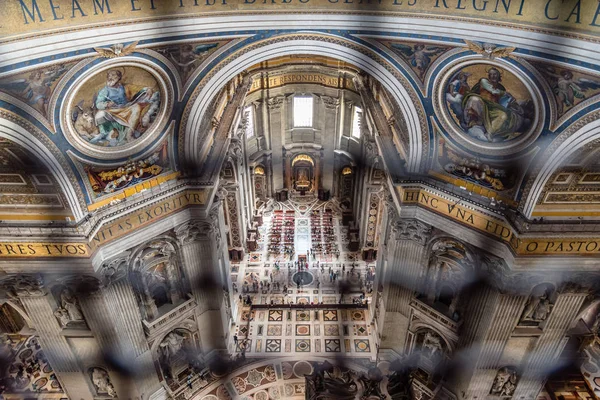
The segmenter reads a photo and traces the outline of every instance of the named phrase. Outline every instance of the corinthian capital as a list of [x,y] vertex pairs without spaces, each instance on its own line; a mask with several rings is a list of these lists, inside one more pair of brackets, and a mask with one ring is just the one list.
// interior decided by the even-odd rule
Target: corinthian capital
[[104,286],[108,286],[113,283],[125,277],[127,274],[129,258],[129,254],[125,254],[109,260],[105,261],[100,269],[100,273],[102,278],[102,282]]
[[320,96],[320,97],[326,109],[335,109],[339,104],[339,99],[337,98],[332,97],[324,95]]
[[283,96],[278,96],[268,99],[267,104],[269,110],[274,110],[272,111],[278,110],[280,109],[282,105],[285,98],[285,96],[281,95]]
[[213,228],[209,222],[201,221],[190,221],[175,229],[175,234],[180,243],[184,245],[195,241],[201,238],[208,238]]
[[1,285],[7,290],[19,297],[45,296],[46,292],[44,286],[43,276],[36,274],[34,275],[18,275],[10,277],[2,281]]
[[432,228],[428,225],[421,222],[415,219],[397,219],[393,224],[392,228],[396,235],[396,240],[412,240],[417,242],[422,245],[425,245],[431,234]]

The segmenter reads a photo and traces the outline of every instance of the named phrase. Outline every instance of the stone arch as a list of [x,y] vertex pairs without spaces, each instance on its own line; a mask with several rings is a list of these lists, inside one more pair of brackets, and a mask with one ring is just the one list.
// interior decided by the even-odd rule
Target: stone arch
[[227,58],[208,74],[208,78],[196,89],[186,107],[180,129],[180,146],[185,152],[185,160],[191,165],[197,165],[204,160],[198,160],[202,141],[206,142],[199,132],[203,132],[200,128],[212,101],[235,76],[249,67],[262,61],[281,56],[302,54],[326,56],[339,59],[354,65],[371,75],[381,83],[397,103],[402,112],[409,138],[409,159],[406,164],[409,171],[417,171],[423,159],[423,153],[429,146],[429,134],[422,105],[415,91],[399,70],[389,64],[379,56],[363,47],[341,38],[310,34],[296,34],[276,37],[255,43],[238,51]]
[[575,123],[560,134],[547,148],[540,156],[538,165],[531,171],[531,177],[527,182],[523,190],[523,196],[525,199],[522,203],[522,213],[527,218],[531,218],[533,212],[536,204],[546,184],[555,171],[567,160],[584,146],[600,139],[600,112],[596,112],[586,116]]
[[132,253],[128,270],[128,278],[133,287],[143,316],[151,320],[159,317],[165,312],[159,310],[162,305],[171,304],[179,304],[187,299],[187,295],[191,292],[190,283],[185,274],[179,246],[174,238],[167,236],[162,236],[144,243],[136,248]]
[[22,306],[21,306],[16,302],[12,300],[7,300],[2,303],[0,303],[0,307],[7,307],[13,310],[23,321],[24,325],[21,329],[25,328],[23,327],[33,328],[34,326],[30,318],[27,313]]
[[86,214],[84,195],[80,187],[77,183],[77,179],[69,166],[67,161],[64,155],[48,137],[42,132],[29,123],[20,118],[8,113],[0,109],[0,137],[5,138],[21,146],[30,152],[45,165],[55,178],[66,198],[69,206],[76,220],[82,219]]

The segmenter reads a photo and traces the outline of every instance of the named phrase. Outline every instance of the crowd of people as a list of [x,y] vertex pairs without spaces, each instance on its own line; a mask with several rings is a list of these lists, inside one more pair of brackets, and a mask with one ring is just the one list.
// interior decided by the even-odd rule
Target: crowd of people
[[323,256],[334,255],[339,258],[340,253],[335,235],[334,226],[334,219],[333,212],[330,208],[323,210],[312,210],[310,218],[311,228],[312,244],[310,253],[315,260],[317,256]]
[[285,255],[288,257],[293,257],[295,250],[294,246],[295,226],[295,212],[292,210],[274,210],[273,217],[271,223],[271,229],[269,234],[268,251],[269,255]]

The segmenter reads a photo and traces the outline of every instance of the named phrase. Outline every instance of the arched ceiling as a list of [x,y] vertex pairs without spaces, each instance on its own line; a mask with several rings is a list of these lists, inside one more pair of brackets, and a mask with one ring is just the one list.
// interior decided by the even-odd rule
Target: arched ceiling
[[38,159],[32,154],[21,146],[7,139],[0,139],[0,199],[0,219],[9,220],[18,217],[24,221],[33,220],[64,220],[73,217],[66,199],[52,172]]
[[[127,3],[108,0],[87,2],[39,1],[14,2],[1,11],[6,17],[5,36],[0,41],[0,135],[22,145],[50,168],[76,221],[95,218],[124,199],[147,198],[142,192],[180,184],[182,178],[192,178],[210,194],[228,144],[228,134],[237,127],[241,113],[227,107],[247,88],[253,91],[248,75],[293,66],[355,71],[362,95],[374,99],[372,117],[385,162],[395,183],[419,180],[499,214],[510,208],[526,219],[542,217],[555,220],[596,217],[598,212],[594,183],[595,157],[590,149],[598,138],[597,113],[600,85],[597,4],[513,1],[458,2],[454,1],[390,2],[374,5],[325,2],[301,3],[284,8],[249,2],[208,2],[200,10],[183,0],[171,8],[152,0]],[[101,223],[95,222],[81,232],[89,238],[97,232]],[[128,110],[105,112],[120,105]],[[123,91],[109,89],[121,85]]]

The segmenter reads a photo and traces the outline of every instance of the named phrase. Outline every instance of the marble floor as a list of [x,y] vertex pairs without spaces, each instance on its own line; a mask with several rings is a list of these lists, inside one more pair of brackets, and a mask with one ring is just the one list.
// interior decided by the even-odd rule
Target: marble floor
[[[341,225],[341,215],[333,203],[303,199],[303,202],[291,201],[276,204],[276,209],[295,210],[296,223],[295,236],[296,257],[311,246],[311,231],[310,216],[312,210],[333,209],[335,238],[340,252],[339,257],[332,255],[312,256],[301,288],[293,280],[294,274],[299,272],[288,258],[280,255],[267,255],[265,243],[268,237],[272,213],[265,213],[260,231],[262,238],[258,250],[249,254],[243,262],[232,264],[231,276],[244,300],[250,295],[253,304],[286,304],[280,308],[252,309],[238,299],[238,310],[235,324],[230,333],[230,350],[237,352],[245,351],[246,357],[285,356],[339,356],[375,359],[376,350],[374,338],[376,334],[371,324],[372,318],[370,310],[357,308],[339,309],[339,303],[354,304],[364,291],[367,303],[371,302],[367,287],[367,268],[374,272],[375,264],[360,261],[360,254],[348,251],[348,228]],[[299,304],[323,303],[324,308],[317,310],[290,309],[288,303]],[[253,281],[264,283],[256,292],[245,293],[246,288],[251,290]],[[340,282],[345,282],[350,289],[342,298],[339,288]],[[331,280],[330,272],[339,274],[336,281]],[[239,340],[236,345],[232,339],[235,334]],[[282,291],[287,285],[287,294]]]

